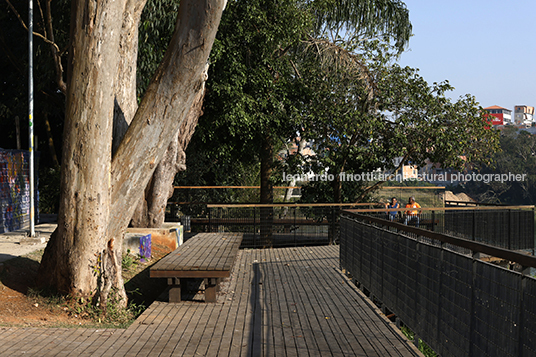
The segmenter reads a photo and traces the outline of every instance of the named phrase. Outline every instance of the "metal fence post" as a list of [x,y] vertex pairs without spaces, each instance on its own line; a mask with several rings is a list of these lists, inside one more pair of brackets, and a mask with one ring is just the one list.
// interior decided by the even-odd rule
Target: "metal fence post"
[[212,217],[212,208],[209,208],[208,211],[208,217],[209,221],[208,226],[208,232],[212,232],[211,215]]
[[475,241],[476,239],[476,219],[475,214],[476,216],[476,210],[472,210],[472,240]]
[[512,211],[510,208],[508,211],[508,249],[511,250],[512,248],[511,242],[512,234]]
[[469,343],[469,356],[473,356],[475,351],[474,348],[476,331],[475,327],[476,323],[476,317],[475,308],[477,296],[476,297],[477,274],[477,268],[478,260],[481,256],[481,252],[473,252],[472,255],[473,260],[472,265],[472,279],[471,300],[471,304],[469,313],[470,319],[470,325],[469,332],[470,330]]
[[257,248],[257,237],[256,220],[256,209],[257,208],[253,207],[253,244],[254,248]]
[[297,242],[296,231],[297,231],[296,224],[296,215],[297,207],[292,207],[294,212],[294,228],[293,226],[294,234],[294,245],[297,246]]
[[333,245],[334,243],[336,231],[336,225],[337,227],[336,218],[336,207],[332,206],[331,209],[332,222],[331,223],[332,228],[331,229],[331,234],[329,238],[329,245]]
[[521,281],[520,303],[519,306],[519,321],[518,328],[519,332],[518,341],[518,355],[522,357],[524,356],[524,336],[525,320],[524,322],[525,316],[525,301],[524,297],[526,289],[527,283],[527,276],[530,276],[530,272],[531,268],[529,267],[522,267],[522,273],[520,277]]

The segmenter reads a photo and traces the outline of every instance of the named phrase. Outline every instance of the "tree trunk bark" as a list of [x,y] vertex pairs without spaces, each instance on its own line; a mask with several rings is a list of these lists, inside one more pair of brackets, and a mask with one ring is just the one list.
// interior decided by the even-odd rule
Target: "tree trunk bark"
[[[60,210],[58,218],[58,228],[47,245],[39,271],[40,285],[54,287],[59,291],[76,296],[100,298],[101,304],[105,306],[112,292],[116,292],[118,301],[126,302],[121,272],[121,250],[123,235],[135,208],[132,203],[139,201],[158,163],[183,122],[204,82],[204,71],[225,3],[223,0],[208,0],[202,3],[192,0],[181,0],[176,29],[165,57],[112,160],[112,134],[115,103],[121,105],[116,96],[116,87],[120,64],[120,37],[123,21],[133,6],[143,6],[146,0],[97,0],[92,2],[74,1],[72,5],[70,66],[63,154]],[[129,105],[122,105],[123,114]]]
[[[104,262],[117,266],[116,246],[107,244],[107,230],[111,196],[109,186],[109,176],[111,168],[111,139],[114,102],[114,86],[119,60],[117,53],[122,16],[126,1],[105,1],[82,3],[73,1],[71,15],[71,42],[67,94],[66,115],[62,161],[61,195],[57,229],[46,248],[39,271],[39,282],[55,287],[58,291],[74,296],[91,297],[103,287],[102,280],[112,278],[118,285],[122,285],[120,270],[111,277],[103,277],[110,269],[104,269]],[[124,295],[124,290],[121,286],[119,295]],[[111,254],[105,254],[109,248]]]
[[128,0],[126,9],[123,17],[120,38],[119,52],[120,58],[115,87],[114,116],[114,120],[112,150],[114,156],[128,128],[133,119],[137,109],[136,77],[137,69],[138,45],[138,28],[142,12],[147,0]]
[[130,224],[134,227],[154,228],[158,228],[162,226],[165,220],[165,212],[168,200],[174,193],[173,183],[175,176],[178,172],[186,170],[186,156],[185,151],[189,143],[197,125],[199,117],[203,114],[202,109],[205,91],[204,87],[199,91],[190,110],[179,131],[169,146],[164,157],[158,165],[145,191],[144,197],[142,198],[135,211]]
[[[272,171],[273,151],[273,145],[271,135],[267,135],[262,139],[261,154],[261,168],[260,201],[261,204],[269,204],[273,203],[273,186],[270,180]],[[272,235],[272,231],[274,210],[273,207],[260,207],[260,245],[266,248],[273,246]]]
[[169,145],[188,114],[197,94],[204,86],[206,65],[223,9],[225,1],[210,0],[200,5],[195,1],[181,1],[178,17],[179,26],[172,39],[163,61],[147,91],[125,136],[113,160],[111,176],[112,180],[112,201],[111,218],[108,228],[109,235],[113,236],[125,230],[136,207],[130,203],[139,201],[157,165],[162,159]]

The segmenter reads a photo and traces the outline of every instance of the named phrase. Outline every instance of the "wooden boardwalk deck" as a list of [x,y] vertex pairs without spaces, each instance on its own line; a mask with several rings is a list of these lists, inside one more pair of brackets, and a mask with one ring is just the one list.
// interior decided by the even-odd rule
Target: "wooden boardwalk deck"
[[216,303],[203,303],[188,301],[179,303],[155,302],[127,330],[89,329],[0,328],[0,356],[219,356],[420,356],[419,352],[386,319],[379,316],[353,285],[338,272],[338,246],[321,246],[317,247],[288,248],[240,251],[229,285]]

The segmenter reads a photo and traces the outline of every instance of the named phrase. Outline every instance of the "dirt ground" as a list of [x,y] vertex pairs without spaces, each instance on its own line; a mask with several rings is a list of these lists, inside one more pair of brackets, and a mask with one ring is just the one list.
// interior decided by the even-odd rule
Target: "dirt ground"
[[[87,314],[78,310],[70,303],[55,297],[44,297],[31,289],[35,286],[36,276],[43,251],[42,249],[25,255],[21,257],[17,257],[0,263],[0,326],[39,327],[54,327],[99,326],[98,322],[90,320]],[[163,250],[153,249],[153,258],[145,263],[140,263],[135,259],[128,270],[123,272],[125,281],[130,280],[125,284],[127,291],[137,291],[133,299],[137,299],[137,303],[148,305],[165,289],[165,285],[154,279],[149,279],[149,266],[166,254]]]
[[5,326],[31,326],[35,327],[52,326],[63,326],[86,325],[89,321],[72,313],[66,306],[56,305],[46,303],[39,298],[32,297],[31,289],[35,284],[35,279],[42,251],[38,251],[30,254],[25,257],[19,257],[4,262],[0,267],[1,270],[0,275],[0,325]]

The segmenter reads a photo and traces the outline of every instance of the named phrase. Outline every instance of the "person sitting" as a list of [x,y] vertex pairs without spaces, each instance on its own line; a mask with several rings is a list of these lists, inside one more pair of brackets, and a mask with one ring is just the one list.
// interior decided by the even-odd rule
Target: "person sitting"
[[419,212],[418,208],[422,207],[416,202],[414,197],[412,195],[409,199],[408,204],[406,204],[405,208],[412,208],[412,210],[408,210],[404,213],[406,214],[404,224],[406,225],[409,223],[415,224],[416,227],[419,227]]
[[[385,203],[385,208],[388,209],[392,209],[390,208],[396,209],[400,208],[400,204],[397,201],[396,197],[392,197],[391,202],[389,203]],[[391,211],[387,212],[387,215],[389,220],[392,221],[396,220],[396,218],[398,214],[398,210],[393,210],[395,211]]]

